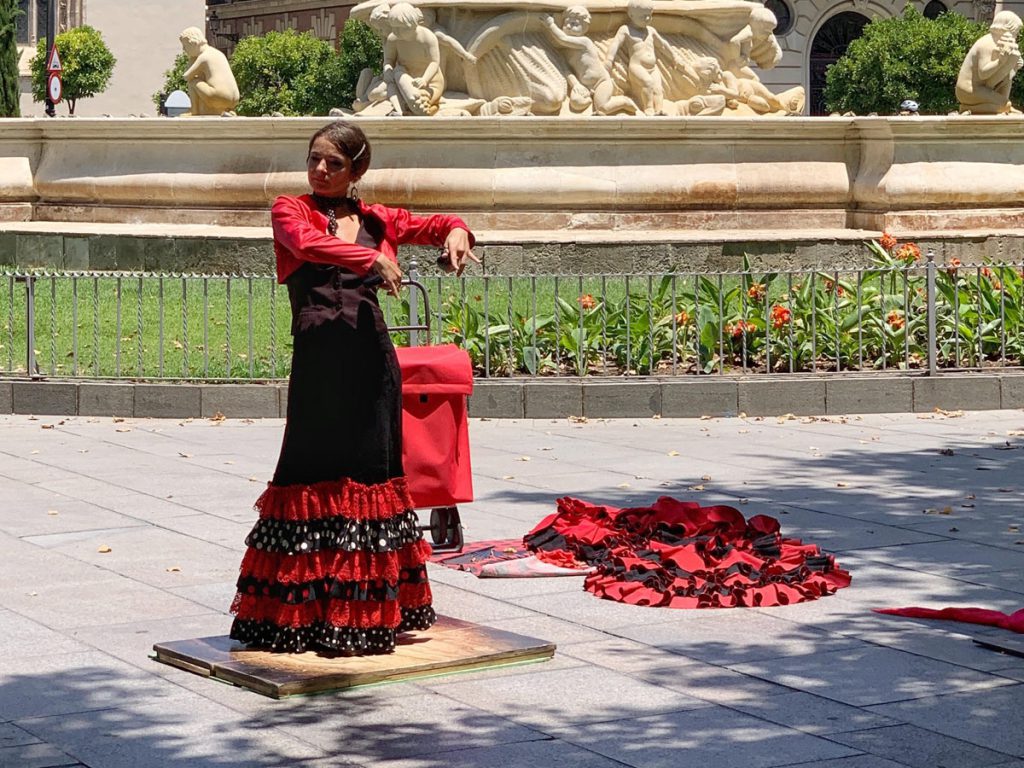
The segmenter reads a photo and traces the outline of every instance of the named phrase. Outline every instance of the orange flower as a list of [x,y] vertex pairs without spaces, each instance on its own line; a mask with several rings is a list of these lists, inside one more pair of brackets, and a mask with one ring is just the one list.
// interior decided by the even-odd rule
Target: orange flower
[[684,326],[689,324],[691,318],[689,314],[684,310],[678,313],[675,317],[675,321],[678,326]]
[[913,243],[907,243],[899,247],[893,255],[897,259],[908,263],[920,261],[921,256],[921,252],[918,246]]
[[887,233],[884,232],[880,240],[880,246],[887,251],[891,252],[895,248],[898,243],[896,238]]
[[904,318],[900,312],[894,310],[887,314],[886,320],[892,328],[897,330],[904,327],[905,323]]
[[842,286],[829,279],[825,279],[825,288],[827,292],[831,292],[834,290],[837,296],[841,297],[845,295],[845,292]]
[[961,260],[957,258],[953,258],[949,260],[947,268],[947,273],[950,277],[954,277],[957,275],[958,269],[962,264]]
[[980,274],[985,277],[991,279],[993,274],[991,270],[987,267],[981,267]]
[[741,337],[744,333],[751,334],[757,330],[755,325],[752,322],[740,320],[733,324],[728,324],[725,329],[728,334],[735,338]]
[[790,323],[792,315],[790,310],[786,307],[780,305],[776,305],[772,307],[770,314],[773,328],[779,329]]
[[748,296],[752,301],[759,302],[764,301],[766,290],[765,285],[761,283],[753,283],[748,290]]
[[593,296],[589,294],[583,294],[578,298],[578,302],[584,310],[589,310],[594,308],[597,303]]
[[991,278],[991,282],[992,288],[996,291],[1002,291],[1002,285],[999,280],[995,278]]

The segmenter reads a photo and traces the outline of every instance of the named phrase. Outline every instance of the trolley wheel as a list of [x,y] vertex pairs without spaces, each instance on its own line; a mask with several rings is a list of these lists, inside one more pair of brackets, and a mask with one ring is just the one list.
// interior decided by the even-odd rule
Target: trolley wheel
[[435,551],[442,551],[457,552],[462,550],[464,541],[460,515],[457,507],[445,507],[433,508],[431,511],[429,528]]

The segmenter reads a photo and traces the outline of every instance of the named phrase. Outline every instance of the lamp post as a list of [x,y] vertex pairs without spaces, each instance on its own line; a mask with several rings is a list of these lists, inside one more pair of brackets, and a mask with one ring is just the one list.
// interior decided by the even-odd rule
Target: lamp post
[[[57,33],[57,0],[47,0],[47,39],[45,56],[49,57],[54,46]],[[54,103],[50,98],[49,87],[46,88],[45,109],[45,114],[51,118],[56,116],[56,111]]]

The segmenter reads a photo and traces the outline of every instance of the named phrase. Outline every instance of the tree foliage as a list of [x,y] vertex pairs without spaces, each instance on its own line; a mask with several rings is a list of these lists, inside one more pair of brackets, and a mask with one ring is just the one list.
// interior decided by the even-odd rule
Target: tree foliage
[[344,25],[340,43],[340,51],[337,58],[337,69],[336,80],[338,84],[339,106],[349,106],[355,98],[355,92],[361,70],[369,68],[378,74],[382,71],[383,59],[382,42],[373,29],[363,22],[350,18]]
[[[75,105],[78,99],[91,97],[103,92],[108,86],[116,61],[99,32],[91,26],[85,25],[58,34],[55,41],[62,63],[63,98],[68,104],[70,114],[74,114]],[[38,102],[46,99],[47,74],[46,69],[47,58],[46,39],[38,41],[36,54],[30,62],[32,81],[33,99]]]
[[176,56],[171,67],[164,72],[164,82],[161,90],[152,95],[152,99],[155,105],[159,108],[161,104],[162,98],[166,98],[169,94],[176,90],[180,90],[187,93],[188,87],[183,75],[190,65],[189,57],[186,53],[182,52]]
[[256,116],[279,112],[287,116],[300,115],[322,115],[338,104],[332,102],[331,71],[335,54],[331,45],[308,32],[300,34],[292,30],[241,39],[230,61],[242,97],[237,109],[239,115]]
[[[844,56],[827,70],[825,96],[827,110],[839,112],[894,114],[903,100],[910,99],[918,102],[921,113],[945,114],[958,108],[955,92],[957,73],[973,43],[988,32],[988,25],[974,22],[954,12],[944,13],[932,21],[909,4],[901,16],[885,19],[875,19],[865,26],[862,36],[851,43]],[[1014,84],[1013,100],[1017,102],[1024,86],[1019,76]]]
[[17,0],[0,0],[0,117],[20,117],[19,65],[16,38],[16,19],[20,12]]

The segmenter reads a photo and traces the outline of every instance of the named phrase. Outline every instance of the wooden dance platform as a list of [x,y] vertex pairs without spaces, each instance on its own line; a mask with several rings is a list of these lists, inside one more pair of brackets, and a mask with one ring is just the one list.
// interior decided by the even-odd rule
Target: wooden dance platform
[[546,660],[554,655],[555,645],[545,641],[442,616],[429,631],[400,634],[395,653],[369,656],[329,656],[311,652],[292,654],[250,650],[225,635],[154,644],[156,660],[194,673],[231,683],[274,698],[344,689],[359,686]]

